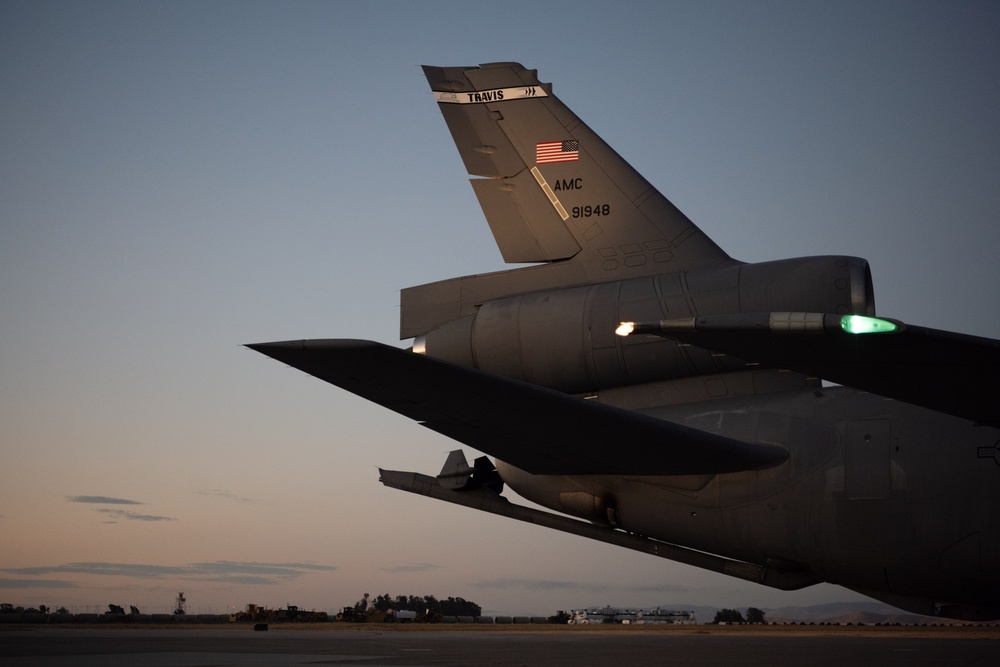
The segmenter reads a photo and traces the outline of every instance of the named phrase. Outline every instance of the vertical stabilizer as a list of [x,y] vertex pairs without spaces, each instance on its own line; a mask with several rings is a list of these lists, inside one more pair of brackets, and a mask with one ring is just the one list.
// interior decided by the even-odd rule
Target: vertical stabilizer
[[552,85],[538,81],[537,72],[515,63],[497,63],[471,67],[424,67],[425,73],[469,173],[477,177],[471,182],[506,262],[551,262],[566,260],[579,265],[574,273],[596,282],[700,268],[732,261],[721,249],[552,94]]

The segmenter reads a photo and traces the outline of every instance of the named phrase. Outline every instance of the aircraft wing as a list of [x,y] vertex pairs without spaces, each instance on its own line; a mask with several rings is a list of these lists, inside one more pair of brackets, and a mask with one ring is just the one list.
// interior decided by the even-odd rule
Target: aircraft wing
[[397,348],[362,340],[304,340],[247,345],[248,347],[422,423],[427,427],[533,474],[665,475],[722,473],[765,468],[783,463],[788,453],[780,447],[738,441],[630,411],[592,402],[575,396],[453,364]]
[[896,320],[814,313],[764,313],[690,318],[634,325],[633,334],[651,333],[741,358],[753,364],[788,369],[966,419],[985,425],[1000,426],[1000,341],[991,339],[905,324]]

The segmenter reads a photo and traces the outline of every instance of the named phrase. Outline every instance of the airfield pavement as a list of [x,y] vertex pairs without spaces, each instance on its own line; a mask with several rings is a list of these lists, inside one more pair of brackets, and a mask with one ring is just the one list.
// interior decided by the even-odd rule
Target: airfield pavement
[[128,665],[214,667],[229,665],[328,665],[378,667],[501,665],[558,667],[652,665],[852,665],[879,665],[991,667],[1000,664],[1000,627],[766,626],[762,627],[678,626],[397,626],[325,624],[307,625],[270,625],[268,631],[254,631],[250,625],[221,626],[74,626],[8,626],[0,628],[0,663],[6,667],[28,665],[121,667]]

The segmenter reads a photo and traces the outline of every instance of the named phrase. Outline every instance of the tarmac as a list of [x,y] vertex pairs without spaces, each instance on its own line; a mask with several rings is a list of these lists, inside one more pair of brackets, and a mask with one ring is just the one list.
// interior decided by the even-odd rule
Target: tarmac
[[559,667],[653,665],[831,665],[880,665],[992,667],[1000,663],[1000,628],[922,628],[769,626],[764,628],[701,626],[662,627],[640,626],[552,626],[443,628],[439,626],[344,626],[338,623],[309,626],[272,624],[268,631],[254,631],[251,625],[197,627],[11,626],[0,629],[0,663],[7,667],[30,665],[119,667],[129,665],[211,667],[231,665],[328,665],[378,667],[502,665]]

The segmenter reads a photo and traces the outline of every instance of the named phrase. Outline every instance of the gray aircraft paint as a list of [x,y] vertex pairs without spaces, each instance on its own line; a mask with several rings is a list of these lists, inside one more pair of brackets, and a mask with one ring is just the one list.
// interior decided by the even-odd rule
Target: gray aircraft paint
[[[915,612],[975,620],[1000,618],[1000,527],[998,391],[988,385],[1000,365],[1000,342],[901,324],[893,334],[854,336],[839,329],[842,316],[876,314],[868,262],[854,257],[821,256],[747,265],[731,258],[559,101],[549,85],[515,62],[424,70],[505,261],[535,266],[452,279],[402,290],[400,338],[415,338],[412,352],[363,341],[291,341],[250,347],[403,414],[497,459],[477,459],[474,467],[452,454],[439,477],[382,470],[383,484],[787,589],[830,581]],[[564,515],[518,507],[499,495],[505,482],[523,496]],[[615,328],[623,321],[640,323],[633,335],[615,336]],[[824,388],[821,377],[846,386]]]

